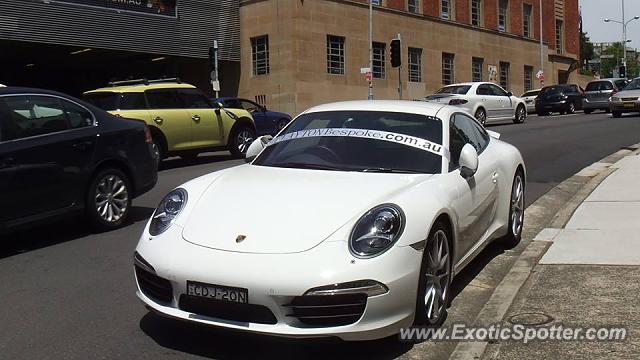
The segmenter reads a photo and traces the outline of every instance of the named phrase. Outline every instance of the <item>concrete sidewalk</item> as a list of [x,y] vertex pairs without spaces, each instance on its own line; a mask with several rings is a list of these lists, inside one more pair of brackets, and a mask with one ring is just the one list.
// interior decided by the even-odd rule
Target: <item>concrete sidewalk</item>
[[538,340],[525,344],[515,341],[503,341],[490,343],[483,355],[484,359],[640,359],[640,155],[627,156],[609,167],[614,170],[579,206],[563,229],[544,229],[533,241],[548,242],[550,246],[532,271],[531,275],[520,291],[504,319],[503,326],[518,324],[534,327],[549,327],[560,324],[564,327],[626,327],[627,333],[626,340],[614,342],[578,340],[574,341]]

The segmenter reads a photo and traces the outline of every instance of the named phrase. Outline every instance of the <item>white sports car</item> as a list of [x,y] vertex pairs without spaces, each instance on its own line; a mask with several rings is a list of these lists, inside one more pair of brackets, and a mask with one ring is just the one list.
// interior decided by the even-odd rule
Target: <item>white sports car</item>
[[526,120],[527,114],[526,105],[524,101],[496,84],[489,82],[470,82],[445,86],[432,95],[425,97],[426,101],[446,104],[460,107],[473,114],[478,121],[483,125],[490,122],[508,120],[517,123],[522,123]]
[[518,150],[486,130],[467,113],[456,107],[424,102],[376,101],[354,101],[317,106],[302,113],[274,138],[260,137],[250,146],[246,155],[251,163],[219,171],[192,180],[170,192],[159,205],[140,238],[134,256],[137,296],[153,311],[166,316],[225,328],[290,337],[336,336],[346,340],[376,339],[398,333],[400,328],[415,325],[439,326],[445,317],[452,278],[492,240],[500,238],[512,247],[520,241],[524,215],[525,166]]

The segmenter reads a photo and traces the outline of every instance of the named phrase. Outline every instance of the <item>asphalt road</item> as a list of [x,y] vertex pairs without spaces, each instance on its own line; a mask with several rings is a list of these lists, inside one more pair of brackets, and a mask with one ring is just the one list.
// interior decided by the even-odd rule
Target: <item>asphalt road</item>
[[[348,344],[329,339],[311,340],[289,340],[234,333],[163,319],[148,313],[134,295],[135,287],[132,273],[131,256],[145,222],[163,195],[173,187],[196,176],[241,163],[222,153],[199,157],[196,162],[186,163],[180,160],[169,160],[164,163],[157,188],[134,201],[133,222],[120,230],[98,234],[92,233],[78,220],[71,220],[3,237],[0,247],[0,358],[75,359],[99,358],[114,359],[144,358],[155,359],[176,358],[185,359],[202,357],[219,358],[307,358],[347,357],[391,358],[396,357],[445,358],[454,344],[399,344],[394,338],[364,343]],[[640,116],[613,119],[607,114],[579,115],[531,118],[523,125],[508,124],[490,125],[491,130],[502,133],[502,139],[519,147],[526,161],[528,175],[527,199],[530,203],[560,182],[594,162],[624,147],[640,142]],[[491,290],[508,268],[510,253],[488,248],[454,283],[454,299],[448,321],[471,321],[482,306]]]

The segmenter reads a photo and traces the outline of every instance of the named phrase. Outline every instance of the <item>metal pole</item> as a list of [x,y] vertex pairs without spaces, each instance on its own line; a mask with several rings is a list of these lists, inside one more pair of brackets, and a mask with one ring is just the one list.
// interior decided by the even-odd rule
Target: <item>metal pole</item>
[[[399,99],[402,100],[403,93],[402,84],[402,61],[401,64],[398,68],[399,84]],[[398,32],[397,37],[397,39],[400,40],[400,53],[402,53],[402,45],[401,36]]]
[[624,0],[622,0],[622,14],[623,34],[623,64],[626,68],[627,63],[626,44],[626,25],[627,25],[625,21],[625,11]]
[[218,70],[219,66],[218,51],[218,44],[217,40],[214,40],[214,48],[216,49],[214,59],[215,67],[214,72],[215,70],[215,81],[217,81],[218,82],[218,86],[214,89],[215,91],[215,97],[218,98],[219,96],[219,90],[218,92],[219,87],[219,74]]
[[[372,0],[369,0],[369,70],[373,73],[373,47],[372,49],[373,36],[372,32],[373,30],[372,23],[373,11],[373,7]],[[371,74],[371,78],[369,81],[368,100],[373,100],[373,74]]]
[[[542,70],[543,75],[544,73],[544,55],[543,34],[543,9],[542,0],[539,1],[540,11],[539,17],[540,27],[540,35],[539,33],[540,39],[540,70]],[[544,87],[544,80],[540,80],[541,87]]]

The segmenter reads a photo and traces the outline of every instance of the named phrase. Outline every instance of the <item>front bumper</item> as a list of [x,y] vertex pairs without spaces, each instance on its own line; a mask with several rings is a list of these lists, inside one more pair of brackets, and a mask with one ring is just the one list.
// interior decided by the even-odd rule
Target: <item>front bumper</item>
[[640,112],[640,101],[636,100],[637,101],[627,101],[613,102],[609,102],[609,108],[611,111],[620,112]]
[[[398,333],[400,328],[411,326],[413,322],[419,270],[422,254],[409,246],[392,248],[381,256],[371,259],[357,259],[351,256],[344,241],[325,242],[306,252],[291,254],[253,254],[214,250],[189,243],[181,238],[181,227],[174,225],[164,234],[151,240],[142,237],[136,250],[153,268],[156,275],[169,281],[173,290],[169,301],[158,301],[142,291],[137,277],[137,296],[152,310],[166,316],[230,329],[288,337],[321,337],[334,336],[346,340],[367,340],[381,338]],[[351,324],[338,326],[310,326],[292,315],[292,309],[288,305],[293,299],[302,297],[309,289],[334,284],[369,279],[380,282],[388,288],[388,293],[368,297],[361,317]],[[275,316],[275,324],[234,321],[184,311],[180,307],[181,296],[186,294],[186,281],[195,281],[210,284],[248,289],[249,304],[265,307]]]

